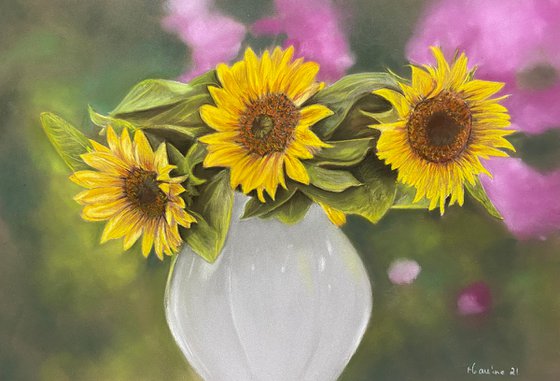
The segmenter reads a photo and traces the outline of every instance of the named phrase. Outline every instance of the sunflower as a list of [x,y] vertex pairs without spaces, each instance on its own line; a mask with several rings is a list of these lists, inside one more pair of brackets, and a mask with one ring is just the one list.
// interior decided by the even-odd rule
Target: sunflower
[[178,231],[178,225],[188,228],[196,219],[185,211],[185,202],[179,195],[186,190],[180,183],[184,181],[184,177],[170,177],[170,171],[176,167],[168,163],[165,144],[160,144],[155,154],[142,131],[136,130],[133,142],[125,128],[119,138],[110,126],[107,130],[108,147],[90,140],[93,150],[80,156],[84,162],[95,170],[84,170],[75,172],[70,178],[73,182],[88,189],[75,196],[75,200],[84,206],[82,216],[86,221],[108,221],[102,234],[101,242],[124,237],[124,249],[128,250],[143,233],[142,244],[142,254],[148,256],[153,245],[158,258],[163,259],[163,253],[170,255],[177,250],[182,241]]
[[388,89],[374,91],[392,104],[398,115],[397,122],[370,125],[382,132],[377,145],[377,156],[398,171],[398,181],[416,188],[415,203],[425,197],[430,201],[429,210],[434,209],[438,204],[443,215],[446,197],[450,196],[450,205],[457,203],[462,206],[464,199],[464,182],[475,184],[476,176],[482,173],[490,175],[479,159],[494,156],[509,156],[499,148],[515,149],[504,137],[515,131],[506,129],[510,124],[507,109],[498,103],[506,97],[492,97],[503,88],[503,83],[486,81],[474,79],[474,70],[467,70],[467,58],[463,53],[448,64],[439,48],[431,47],[432,52],[437,62],[437,67],[426,65],[420,67],[412,65],[412,83],[408,84],[402,79],[399,84],[402,93]]
[[310,129],[313,124],[333,113],[325,105],[315,104],[302,107],[303,103],[325,85],[314,80],[320,66],[313,62],[303,62],[302,58],[292,61],[293,51],[291,47],[286,50],[276,48],[271,54],[267,49],[259,59],[249,47],[245,52],[244,59],[229,67],[223,63],[217,66],[217,75],[222,87],[209,86],[209,91],[216,105],[205,105],[200,108],[201,117],[215,132],[199,138],[201,142],[207,144],[208,153],[203,163],[204,167],[228,167],[231,173],[230,179],[232,188],[240,187],[244,194],[256,190],[260,202],[265,202],[264,190],[273,200],[279,184],[286,189],[285,173],[291,179],[304,184],[309,184],[309,176],[301,160],[310,159],[318,149],[329,146],[319,139]]

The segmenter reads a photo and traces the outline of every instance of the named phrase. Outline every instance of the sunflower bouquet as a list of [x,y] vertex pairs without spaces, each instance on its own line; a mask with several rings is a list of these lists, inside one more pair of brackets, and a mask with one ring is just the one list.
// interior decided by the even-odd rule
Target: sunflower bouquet
[[100,242],[122,238],[125,251],[140,240],[142,254],[147,257],[153,250],[159,259],[175,254],[184,242],[208,262],[214,262],[222,250],[230,225],[235,190],[249,196],[242,218],[274,218],[286,224],[296,224],[305,216],[311,204],[318,203],[333,224],[343,226],[347,215],[358,215],[376,224],[390,209],[437,208],[443,215],[446,204],[464,204],[464,189],[495,217],[500,217],[479,182],[478,175],[487,172],[481,159],[508,155],[502,149],[515,149],[505,138],[510,133],[508,112],[500,103],[505,96],[495,97],[504,84],[475,79],[464,54],[457,55],[449,64],[438,47],[432,48],[437,65],[412,66],[411,81],[389,73],[364,73],[348,75],[329,86],[315,80],[320,65],[293,56],[295,51],[291,48],[266,50],[259,57],[248,47],[242,59],[230,66],[222,64],[187,83],[164,80],[147,80],[137,84],[107,116],[89,109],[90,122],[99,127],[100,140],[87,139],[78,129],[54,114],[44,113],[41,117],[43,128],[56,150],[72,171],[70,179],[85,189],[74,197],[83,206],[82,217],[88,221],[107,221]]

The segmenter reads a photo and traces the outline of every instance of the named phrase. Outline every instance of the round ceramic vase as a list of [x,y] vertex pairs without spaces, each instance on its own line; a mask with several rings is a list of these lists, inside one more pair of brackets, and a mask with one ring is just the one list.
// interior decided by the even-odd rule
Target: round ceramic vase
[[173,266],[166,290],[165,306],[168,325],[178,345],[194,369],[207,381],[320,381],[337,380],[358,346],[369,321],[372,305],[372,292],[366,270],[357,252],[343,233],[329,221],[320,208],[314,205],[300,224],[286,225],[271,219],[259,219],[239,220],[245,198],[236,198],[231,226],[223,251],[215,264],[208,263],[185,246]]

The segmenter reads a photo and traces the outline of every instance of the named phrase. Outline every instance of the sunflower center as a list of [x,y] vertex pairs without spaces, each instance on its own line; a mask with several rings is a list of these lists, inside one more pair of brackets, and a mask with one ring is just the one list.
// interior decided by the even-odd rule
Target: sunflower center
[[517,73],[516,80],[519,87],[531,90],[543,90],[553,86],[560,77],[560,73],[552,66],[546,63],[539,63],[530,68]]
[[159,188],[157,180],[157,174],[152,171],[148,171],[138,168],[133,168],[124,180],[124,189],[126,197],[132,204],[150,218],[156,218],[164,215],[167,197],[163,191]]
[[284,94],[267,94],[249,104],[239,118],[240,128],[240,142],[246,147],[249,152],[263,156],[273,152],[283,152],[292,140],[295,128],[299,121],[300,115],[298,109],[290,99]]
[[461,97],[451,92],[442,92],[438,96],[420,102],[413,110],[407,124],[408,140],[413,150],[421,157],[431,162],[440,163],[452,160],[461,154],[468,143],[472,127],[472,116],[469,107]]

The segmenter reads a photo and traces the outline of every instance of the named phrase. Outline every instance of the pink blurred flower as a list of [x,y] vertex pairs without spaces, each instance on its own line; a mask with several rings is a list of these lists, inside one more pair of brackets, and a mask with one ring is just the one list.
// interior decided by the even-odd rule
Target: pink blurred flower
[[187,81],[198,75],[215,67],[218,63],[231,61],[238,53],[247,30],[244,25],[216,10],[212,0],[169,0],[167,14],[162,23],[165,29],[178,35],[183,42],[191,49],[192,64],[190,70],[182,75],[181,80]]
[[392,262],[388,270],[388,276],[390,280],[393,284],[399,285],[410,284],[416,279],[419,274],[421,270],[420,266],[416,261],[408,259],[398,259]]
[[349,44],[340,24],[341,18],[340,12],[334,6],[330,0],[310,0],[303,2],[296,0],[275,0],[276,15],[272,17],[259,19],[252,27],[252,32],[257,36],[286,34],[287,38],[284,42],[284,47],[294,45],[296,55],[319,63],[321,67],[318,77],[323,80],[333,82],[345,74],[348,68],[354,64],[354,58],[350,51]]
[[477,77],[484,79],[505,82],[504,93],[513,94],[506,102],[512,116],[513,127],[527,133],[540,133],[551,128],[560,127],[560,46],[558,40],[560,33],[560,1],[556,0],[443,0],[435,2],[428,8],[407,48],[407,54],[411,60],[422,63],[431,62],[428,47],[432,45],[439,45],[450,58],[456,50],[465,51],[471,63],[478,65]]
[[460,315],[471,315],[485,313],[490,309],[492,302],[491,292],[488,286],[483,282],[477,282],[468,286],[461,290],[457,299],[457,309]]
[[544,238],[547,234],[560,230],[560,169],[548,174],[543,174],[530,167],[517,158],[498,158],[487,161],[486,166],[493,175],[492,179],[486,176],[481,176],[481,181],[490,198],[503,217],[510,231],[520,238],[540,237]]

